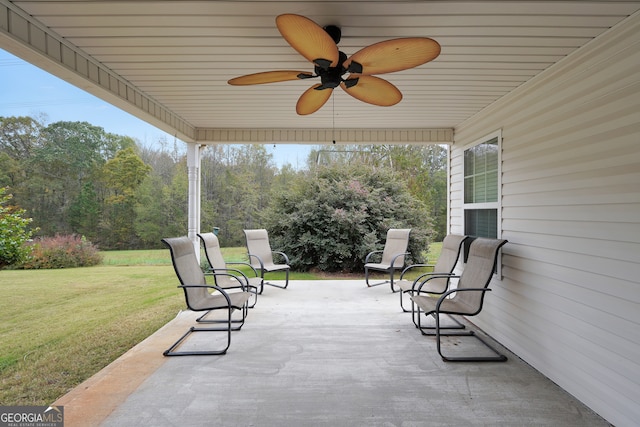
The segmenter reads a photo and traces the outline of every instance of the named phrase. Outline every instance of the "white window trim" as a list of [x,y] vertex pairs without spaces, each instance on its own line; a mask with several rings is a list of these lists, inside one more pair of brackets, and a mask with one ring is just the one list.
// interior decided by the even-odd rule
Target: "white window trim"
[[[497,137],[498,143],[498,170],[497,185],[498,187],[497,202],[477,203],[464,203],[465,195],[463,189],[463,219],[465,216],[465,211],[469,209],[496,209],[497,213],[496,238],[501,238],[502,234],[502,163],[502,128],[482,137],[464,147],[463,152],[480,144],[491,140]],[[501,252],[500,250],[495,277],[500,280],[502,279],[501,263]],[[463,158],[463,172],[464,170],[464,156]],[[463,173],[463,180],[464,178],[464,171]],[[464,232],[467,232],[465,228]]]

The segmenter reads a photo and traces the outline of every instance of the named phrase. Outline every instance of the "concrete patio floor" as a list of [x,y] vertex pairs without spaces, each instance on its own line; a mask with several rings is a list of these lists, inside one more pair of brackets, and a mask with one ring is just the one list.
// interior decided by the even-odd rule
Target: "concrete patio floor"
[[[369,288],[360,280],[292,281],[287,290],[267,286],[240,332],[233,332],[231,347],[225,356],[162,357],[162,353],[194,323],[195,313],[183,312],[153,335],[55,403],[65,407],[65,426],[387,426],[464,426],[468,425],[543,426],[607,426],[607,422],[531,367],[506,350],[509,360],[504,363],[444,363],[437,353],[434,338],[422,336],[412,323],[409,314],[400,311],[397,293],[392,295],[388,285]],[[192,336],[184,346],[208,349],[223,337],[224,333],[199,333]],[[444,351],[481,351],[471,339],[449,338]]]

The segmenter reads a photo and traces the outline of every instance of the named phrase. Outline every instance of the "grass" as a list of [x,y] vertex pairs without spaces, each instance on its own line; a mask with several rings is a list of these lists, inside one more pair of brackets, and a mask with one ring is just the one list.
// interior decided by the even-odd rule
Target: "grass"
[[[105,264],[93,267],[52,270],[0,270],[0,405],[48,405],[97,372],[172,319],[184,306],[184,297],[178,289],[168,250],[155,250],[102,252]],[[223,248],[223,255],[228,262],[246,261],[245,248]],[[292,280],[319,280],[325,277],[309,273],[291,273]],[[441,247],[437,243],[432,245],[429,260],[436,260]],[[285,278],[274,274],[267,277],[277,280]]]
[[58,270],[0,271],[0,297],[2,304],[0,315],[0,405],[47,405],[78,384],[98,371],[173,318],[184,305],[183,297],[176,289],[176,281],[171,265],[151,267],[142,266],[130,267],[103,266]]

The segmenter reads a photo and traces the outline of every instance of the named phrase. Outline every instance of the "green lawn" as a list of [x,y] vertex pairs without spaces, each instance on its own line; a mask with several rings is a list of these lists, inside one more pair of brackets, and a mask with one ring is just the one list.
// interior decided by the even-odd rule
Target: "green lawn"
[[[53,270],[0,270],[0,405],[48,405],[77,385],[94,374],[172,319],[184,306],[184,296],[178,289],[168,249],[158,250],[103,252],[105,264],[93,267]],[[226,261],[246,261],[246,250],[242,248],[222,248]],[[317,280],[322,277],[309,273],[292,273],[292,280]],[[436,260],[440,250],[440,244],[432,244],[429,260]]]
[[0,297],[2,308],[0,312],[0,405],[47,405],[96,372],[152,333],[176,315],[184,306],[183,297],[176,288],[176,279],[171,265],[126,267],[108,266],[54,270],[0,271]]

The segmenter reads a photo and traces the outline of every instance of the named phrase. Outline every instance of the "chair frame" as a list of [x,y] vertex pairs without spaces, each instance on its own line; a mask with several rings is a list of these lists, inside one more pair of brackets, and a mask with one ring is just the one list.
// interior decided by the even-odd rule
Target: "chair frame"
[[[403,294],[408,293],[412,295],[420,291],[427,281],[438,278],[446,278],[447,280],[446,287],[440,292],[427,291],[427,293],[439,295],[447,291],[450,283],[450,279],[455,276],[453,272],[458,262],[464,243],[470,236],[465,235],[449,235],[445,237],[445,243],[449,238],[460,239],[457,246],[457,253],[449,271],[433,271],[422,274],[415,279],[414,280],[411,289],[405,291],[401,288],[399,293],[400,301],[400,305],[403,312],[412,312],[413,308],[410,310],[404,307],[403,300]],[[421,267],[436,267],[437,263],[435,264],[416,264],[408,266],[402,271],[398,281],[402,281],[405,274],[414,268]],[[465,326],[455,320],[459,325],[459,327],[463,328]]]
[[[368,288],[389,283],[392,292],[397,292],[394,286],[394,276],[395,272],[404,269],[404,257],[411,254],[405,250],[400,253],[394,253],[390,261],[389,266],[385,268],[373,267],[369,265],[373,256],[377,256],[379,254],[383,254],[383,256],[392,231],[407,231],[407,235],[406,242],[408,247],[409,238],[411,229],[389,229],[387,232],[387,239],[385,243],[385,248],[381,250],[375,250],[367,254],[364,264],[365,276],[365,282]],[[388,273],[389,275],[389,280],[385,280],[377,283],[370,283],[369,278],[369,271],[374,271]],[[398,259],[402,259],[402,264],[395,266]]]
[[[412,307],[418,307],[412,311],[412,318],[413,322],[423,335],[436,337],[437,350],[442,359],[449,362],[468,362],[472,361],[485,362],[505,362],[508,358],[474,331],[443,332],[442,329],[449,329],[440,326],[440,314],[467,316],[474,316],[482,311],[484,297],[491,289],[487,287],[491,282],[501,247],[506,244],[508,240],[498,239],[483,239],[495,241],[491,272],[485,280],[481,280],[476,284],[482,287],[466,287],[464,283],[462,287],[449,290],[442,294],[433,307],[427,307],[426,301],[433,298],[416,295],[410,296],[413,302]],[[447,356],[443,354],[441,346],[441,336],[472,336],[493,352],[496,356]],[[478,306],[475,311],[464,312],[442,308],[445,303],[463,292],[481,292]],[[422,326],[421,321],[421,309],[425,316],[432,316],[435,320],[435,328]],[[460,278],[459,285],[463,282],[464,270],[462,276],[451,276],[451,278]],[[473,255],[473,242],[467,263]],[[429,301],[430,306],[433,302]]]
[[[265,285],[276,287],[282,289],[286,289],[289,284],[290,262],[289,258],[284,252],[272,250],[269,242],[267,229],[253,229],[249,230],[244,230],[246,239],[247,249],[247,254],[249,258],[249,263],[255,270],[259,270],[262,281],[262,285],[258,294],[262,294]],[[285,264],[272,264],[274,268],[265,267],[265,262],[260,256],[250,251],[249,246],[249,237],[246,232],[253,232],[256,231],[263,231],[267,236],[267,241],[273,260],[273,254],[277,254],[283,258]],[[282,286],[265,280],[265,273],[277,272],[280,271],[285,271],[285,284]],[[256,260],[258,265],[253,266],[252,259]]]
[[[219,286],[207,284],[204,274],[198,265],[193,243],[187,236],[175,238],[166,238],[161,240],[170,250],[175,273],[181,284],[177,287],[184,290],[186,304],[189,310],[196,312],[205,311],[203,315],[196,319],[197,323],[202,324],[219,323],[225,325],[216,327],[206,327],[192,326],[173,344],[163,352],[163,356],[190,356],[213,355],[225,355],[231,343],[231,332],[240,330],[244,324],[248,311],[248,302],[251,295],[245,289],[237,277],[226,273],[213,273],[217,275],[226,275],[237,279],[243,291],[231,295]],[[210,350],[180,351],[176,349],[182,345],[190,335],[197,332],[226,332],[226,344],[222,349]],[[197,267],[205,283],[199,284],[192,284],[184,283],[184,278],[180,272],[183,268],[176,264],[176,244],[183,243],[186,247],[187,241],[192,251],[193,269]],[[213,296],[212,301],[224,304],[209,305],[201,307],[194,307],[191,302],[188,290],[197,288],[204,288],[218,291],[219,295]],[[226,318],[213,320],[205,319],[206,316],[214,310],[226,310]],[[241,320],[234,320],[231,316],[235,310],[241,310]],[[234,327],[232,323],[241,323]]]
[[[214,268],[213,255],[210,251],[211,249],[207,243],[209,236],[207,235],[211,235],[217,238],[214,233],[198,233],[197,235],[201,241],[204,251],[205,257],[209,266],[205,272],[205,276],[213,276],[215,281],[217,276],[221,276],[228,275],[235,278],[240,281],[241,277],[248,292],[252,292],[254,295],[254,302],[247,307],[254,308],[257,302],[257,296],[263,285],[263,279],[260,280],[260,285],[258,286],[251,285],[249,277],[239,269],[231,268],[226,268],[227,265],[243,265],[249,267],[254,273],[256,278],[259,278],[258,274],[255,268],[248,263],[244,262],[225,262],[220,252],[219,257],[225,264],[225,268]],[[216,279],[216,285],[221,287],[224,289],[242,289],[243,287],[239,282],[237,286],[221,286]]]

